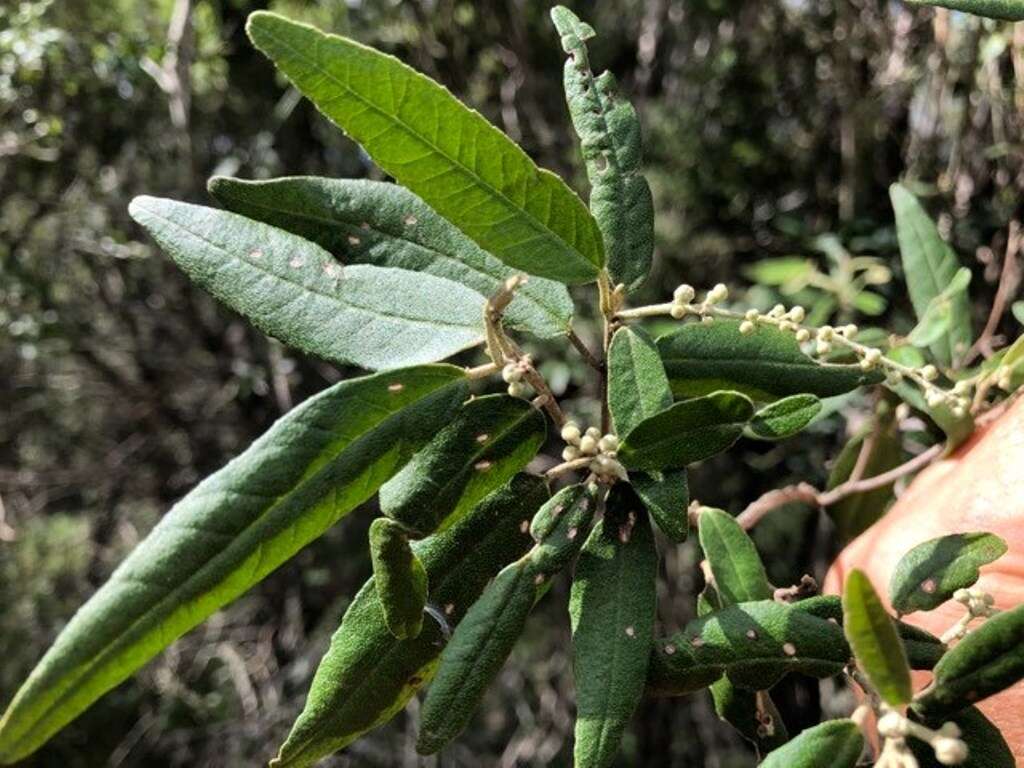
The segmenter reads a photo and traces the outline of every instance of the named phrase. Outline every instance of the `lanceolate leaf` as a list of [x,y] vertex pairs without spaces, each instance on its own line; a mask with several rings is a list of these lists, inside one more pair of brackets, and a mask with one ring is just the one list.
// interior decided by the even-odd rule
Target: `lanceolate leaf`
[[648,691],[655,695],[668,696],[681,695],[706,687],[724,674],[737,686],[753,690],[768,690],[788,673],[793,672],[821,678],[839,674],[849,659],[849,648],[839,627],[833,623],[774,600],[727,606],[690,622],[682,632],[656,641],[648,678]]
[[753,542],[734,518],[722,510],[711,508],[703,508],[699,520],[699,531],[700,543],[713,575],[716,592],[722,605],[771,599],[773,592],[763,565]]
[[462,370],[440,364],[392,372],[341,382],[292,410],[243,453],[181,500],[69,623],[17,695],[0,724],[0,762],[14,762],[30,754],[107,690],[117,685],[174,640],[251,587],[369,497],[446,421],[466,394]]
[[660,338],[656,341],[675,397],[692,397],[718,390],[738,390],[756,400],[769,401],[789,395],[805,393],[826,397],[842,394],[862,385],[878,383],[883,377],[876,372],[863,372],[858,365],[822,364],[803,354],[793,335],[770,327],[759,327],[752,335],[739,334],[739,321],[715,320],[712,324],[690,323]]
[[608,404],[616,431],[621,435],[627,434],[641,422],[671,406],[673,401],[667,377],[655,344],[642,329],[622,327],[613,336],[608,353]]
[[421,754],[431,754],[439,750],[464,729],[491,682],[501,669],[522,631],[531,608],[548,589],[550,577],[563,568],[583,544],[590,519],[595,512],[594,493],[584,486],[570,486],[548,501],[535,515],[529,529],[537,543],[527,554],[502,570],[460,623],[443,654],[439,669],[422,707],[417,749]]
[[630,475],[631,484],[658,528],[673,542],[680,543],[687,539],[689,523],[688,517],[689,493],[686,469],[662,471],[652,471],[648,473],[635,472]]
[[406,530],[401,524],[387,518],[379,518],[371,524],[369,533],[370,551],[377,593],[387,626],[393,635],[400,639],[416,637],[421,631],[428,589],[426,570],[412,550]]
[[682,467],[703,460],[729,448],[739,437],[753,412],[753,405],[747,397],[736,392],[716,392],[709,395],[677,403],[642,422],[625,436],[619,454],[625,466],[636,469],[657,470]]
[[364,265],[343,267],[324,249],[292,234],[229,212],[160,198],[140,197],[133,199],[129,211],[193,280],[267,333],[292,346],[334,362],[351,363],[368,369],[386,369],[439,360],[483,341],[483,295],[450,280],[405,270]]
[[1024,678],[1024,604],[986,619],[981,626],[973,630],[936,664],[932,686],[914,700],[913,708],[925,717],[936,718],[955,712],[1004,690]]
[[595,35],[594,30],[564,6],[557,6],[551,10],[551,17],[560,35],[563,48],[569,57],[564,66],[564,88],[571,117],[578,136],[591,187],[590,206],[603,235],[609,270],[614,282],[633,287],[643,282],[649,272],[653,255],[654,227],[653,201],[648,183],[640,173],[642,154],[640,123],[634,107],[618,94],[614,76],[608,71],[595,78],[590,68],[586,41]]
[[[939,728],[946,721],[953,721],[961,731],[961,738],[968,747],[967,759],[958,765],[958,768],[1017,768],[1018,763],[999,729],[975,707],[971,706],[951,716],[924,722],[932,728]],[[944,768],[937,760],[931,746],[912,738],[908,742],[921,768]],[[923,720],[911,710],[908,714],[912,720]]]
[[1024,4],[1018,0],[906,0],[911,4],[924,6],[928,5],[940,7],[990,18],[1011,21],[1024,21]]
[[811,423],[821,410],[822,404],[820,399],[810,394],[800,394],[783,398],[758,410],[751,419],[750,430],[753,435],[761,439],[772,440],[784,439],[798,433]]
[[577,696],[577,719],[575,729],[575,767],[582,768],[608,766],[614,760],[623,732],[643,694],[653,639],[656,599],[657,554],[649,521],[631,489],[620,483],[610,492],[604,517],[595,527],[585,544],[577,562],[569,606],[573,635],[574,673]]
[[592,282],[604,264],[603,244],[596,223],[580,199],[555,175],[539,169],[519,147],[477,113],[460,103],[447,89],[390,56],[340,36],[325,34],[314,28],[262,11],[249,17],[248,34],[255,44],[324,114],[360,143],[377,164],[494,256],[513,268],[567,283]]
[[394,478],[381,488],[380,499],[382,512],[423,536],[452,524],[481,499],[524,467],[534,456],[545,438],[546,426],[543,415],[527,401],[503,395],[490,395],[469,400],[452,419]]
[[861,570],[853,569],[847,578],[842,601],[844,617],[843,624],[846,636],[858,663],[884,701],[895,708],[908,703],[912,695],[910,673],[906,653],[892,620],[884,608],[868,577]]
[[993,534],[979,532],[951,534],[924,542],[911,549],[898,563],[892,575],[889,588],[893,608],[901,614],[934,609],[951,598],[956,590],[973,585],[980,576],[979,567],[997,559],[1007,552],[1007,543]]
[[[885,385],[912,407],[929,416],[946,435],[946,448],[949,453],[973,434],[975,427],[974,421],[969,411],[961,416],[954,415],[950,406],[944,402],[934,407],[929,406],[921,392],[914,384],[904,379],[897,383]],[[917,348],[907,345],[890,348],[886,353],[886,357],[912,367],[921,367],[927,363],[925,356]]]
[[369,581],[352,602],[315,675],[306,703],[275,763],[275,768],[297,768],[314,764],[319,759],[351,743],[362,734],[390,720],[433,675],[449,631],[446,625],[458,622],[497,570],[523,553],[532,541],[521,526],[548,497],[546,486],[541,478],[520,474],[484,500],[453,528],[412,545],[429,576],[432,611],[421,634],[414,639],[398,640],[387,630],[374,579]]
[[[426,273],[457,282],[485,296],[491,296],[514,271],[490,255],[411,192],[398,185],[374,181],[307,177],[283,178],[267,181],[247,181],[217,176],[208,183],[211,193],[230,210],[296,234],[321,246],[343,264],[369,264]],[[507,326],[547,338],[565,334],[574,308],[563,284],[535,277],[520,288],[504,314]]]
[[770,753],[761,765],[761,768],[820,768],[825,765],[831,768],[855,768],[866,745],[861,731],[851,719],[828,721],[804,731],[790,742]]
[[[930,304],[953,282],[959,267],[957,257],[940,235],[936,226],[914,195],[899,183],[890,186],[890,195],[895,215],[901,256],[910,297],[919,319],[924,318]],[[965,292],[959,292],[949,297],[949,328],[930,348],[939,362],[947,366],[962,356],[970,346],[972,339],[969,301]]]

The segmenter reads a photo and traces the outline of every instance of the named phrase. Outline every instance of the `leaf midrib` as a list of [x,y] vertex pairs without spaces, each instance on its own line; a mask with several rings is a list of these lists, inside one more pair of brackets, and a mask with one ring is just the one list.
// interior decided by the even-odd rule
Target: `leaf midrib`
[[[531,228],[564,245],[596,275],[599,266],[578,251],[575,244],[570,244],[527,209],[519,206],[502,191],[496,188],[462,163],[450,155],[395,115],[391,115],[335,76],[320,64],[318,59],[310,59],[297,49],[271,32],[269,27],[265,26],[262,31],[276,43],[288,49],[296,57],[312,66],[324,77],[343,89],[363,105],[397,126],[406,134],[446,160],[485,189],[507,209],[523,216],[531,222]],[[347,45],[377,53],[381,53],[342,36],[328,35],[317,30],[317,51],[324,40],[336,39]],[[430,80],[391,56],[380,54],[398,63],[410,78],[425,80],[428,85],[435,85],[451,97],[447,88]],[[531,181],[540,179],[540,170],[534,166],[531,170]],[[514,151],[518,150],[530,165],[534,163],[513,143]],[[485,129],[501,133],[484,119]],[[461,105],[478,117],[477,111]],[[390,83],[391,77],[390,71],[388,77]]]

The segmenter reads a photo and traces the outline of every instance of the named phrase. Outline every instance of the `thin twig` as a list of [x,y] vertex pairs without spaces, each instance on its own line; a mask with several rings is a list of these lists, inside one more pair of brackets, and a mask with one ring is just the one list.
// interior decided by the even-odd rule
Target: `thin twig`
[[546,477],[555,477],[564,474],[568,472],[587,467],[593,460],[593,456],[588,456],[564,462],[551,468],[544,473]]
[[577,350],[586,362],[593,368],[600,373],[603,369],[603,363],[596,357],[571,327],[568,331],[568,338],[573,347]]
[[990,357],[994,351],[995,334],[1009,301],[1020,285],[1021,273],[1018,262],[1022,244],[1022,235],[1020,223],[1015,220],[1010,222],[1003,264],[995,297],[984,330],[975,343],[967,353],[963,362],[964,366],[968,365],[980,355]]

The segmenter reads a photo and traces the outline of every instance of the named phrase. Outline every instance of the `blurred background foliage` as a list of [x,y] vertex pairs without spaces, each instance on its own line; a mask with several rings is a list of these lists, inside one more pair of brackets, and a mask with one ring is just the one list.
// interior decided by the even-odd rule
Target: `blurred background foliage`
[[[206,202],[205,179],[215,173],[257,177],[290,174],[380,176],[363,154],[284,84],[244,39],[244,18],[262,4],[243,0],[11,0],[0,5],[0,644],[0,702],[5,703],[67,619],[173,502],[251,441],[293,404],[349,373],[282,349],[191,286],[129,220],[126,203],[139,192]],[[598,29],[592,61],[615,72],[645,124],[647,167],[657,203],[658,266],[639,298],[662,296],[678,283],[727,282],[758,307],[801,301],[821,320],[875,324],[906,333],[913,323],[899,273],[887,186],[902,178],[923,196],[973,277],[975,324],[984,323],[1004,257],[1008,225],[1024,213],[1024,27],[876,0],[602,0],[569,4]],[[350,597],[368,574],[365,514],[347,520],[240,601],[188,636],[101,702],[29,762],[41,766],[238,766],[265,763],[299,710],[313,670]],[[446,84],[585,193],[585,181],[560,90],[562,57],[543,2],[447,0],[276,0],[269,7],[388,50]],[[572,690],[564,582],[542,605],[475,722],[440,758],[423,761],[414,755],[415,707],[331,762],[335,766],[462,766],[567,765],[571,762]],[[694,496],[735,512],[768,488],[799,478],[822,485],[844,440],[868,422],[874,403],[848,397],[811,431],[785,446],[748,442],[692,473]],[[625,743],[622,765],[750,766],[751,753],[701,696],[645,703]],[[792,506],[766,520],[755,532],[776,584],[792,584],[806,571],[820,576],[838,542],[826,517]],[[666,632],[692,616],[699,555],[692,543],[672,549],[664,542],[660,619]],[[778,696],[791,733],[845,706],[842,690],[791,683]],[[576,363],[551,361],[544,369],[570,402],[584,392]]]

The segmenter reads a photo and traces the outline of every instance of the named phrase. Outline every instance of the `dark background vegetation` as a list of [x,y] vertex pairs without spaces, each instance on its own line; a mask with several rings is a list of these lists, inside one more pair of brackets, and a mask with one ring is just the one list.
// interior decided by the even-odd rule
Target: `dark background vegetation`
[[[59,629],[175,500],[245,446],[291,405],[349,373],[283,349],[192,287],[127,217],[127,201],[140,192],[208,203],[204,180],[215,172],[255,177],[303,173],[350,177],[379,175],[363,154],[284,84],[244,39],[244,17],[263,4],[244,0],[9,0],[0,6],[0,705],[6,703]],[[657,267],[643,294],[653,299],[685,280],[700,286],[723,280],[741,293],[753,262],[797,254],[838,278],[806,296],[842,320],[884,310],[884,324],[905,332],[910,322],[898,272],[887,186],[903,177],[923,196],[974,277],[972,291],[979,328],[988,311],[1010,220],[1021,217],[1024,102],[1024,27],[873,0],[606,0],[571,4],[598,29],[592,60],[614,71],[640,110],[647,138],[647,165],[657,204]],[[369,511],[346,520],[230,608],[212,618],[100,702],[29,762],[41,766],[243,766],[266,762],[301,707],[306,686],[347,601],[370,571],[364,543]],[[543,2],[278,0],[271,7],[390,51],[446,84],[585,193],[585,183],[561,94],[561,53]],[[567,765],[571,762],[572,684],[564,579],[545,600],[467,734],[437,759],[420,760],[413,751],[416,706],[330,763],[337,766],[466,766]],[[764,490],[799,477],[821,485],[844,436],[871,404],[854,399],[810,434],[781,448],[748,443],[693,473],[691,484],[700,500],[736,511]],[[644,704],[625,743],[622,765],[744,766],[753,758],[702,696]],[[807,509],[790,508],[768,519],[757,532],[776,584],[790,584],[805,571],[819,574],[836,547],[828,522]],[[692,544],[672,548],[663,543],[660,625],[674,630],[692,614],[698,554]],[[779,694],[791,731],[843,708],[843,692],[802,683]],[[884,305],[857,304],[841,267],[851,254],[875,256],[896,275],[878,288]],[[550,365],[547,370],[569,399],[578,394],[580,368]],[[760,304],[775,298],[760,289],[747,297]]]

